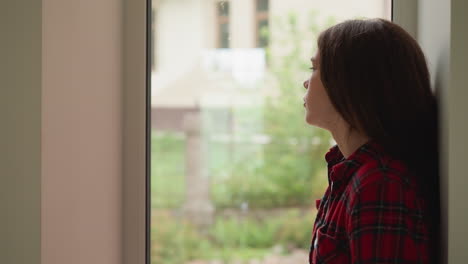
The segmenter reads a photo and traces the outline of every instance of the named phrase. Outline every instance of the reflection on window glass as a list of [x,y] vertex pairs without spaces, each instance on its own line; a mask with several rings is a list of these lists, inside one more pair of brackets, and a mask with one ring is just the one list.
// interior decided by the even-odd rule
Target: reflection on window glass
[[306,263],[315,213],[315,200],[321,197],[328,183],[324,155],[332,143],[328,132],[306,125],[304,118],[302,82],[309,77],[309,60],[315,53],[317,36],[323,29],[344,19],[360,17],[389,17],[390,0],[257,0],[229,1],[173,0],[161,1],[153,0],[153,8],[157,18],[153,23],[155,67],[152,71],[151,126],[152,130],[151,197],[151,264],[274,263],[290,264]]

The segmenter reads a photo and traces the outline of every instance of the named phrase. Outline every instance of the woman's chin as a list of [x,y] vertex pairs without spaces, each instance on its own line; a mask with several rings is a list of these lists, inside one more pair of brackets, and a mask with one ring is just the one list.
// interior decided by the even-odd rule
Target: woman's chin
[[305,122],[310,125],[315,126],[316,126],[315,122],[314,121],[311,117],[310,115],[306,114],[305,118]]
[[312,126],[315,127],[323,129],[328,130],[325,126],[320,123],[322,122],[319,122],[311,117],[310,115],[306,115],[305,120],[305,121],[307,124]]

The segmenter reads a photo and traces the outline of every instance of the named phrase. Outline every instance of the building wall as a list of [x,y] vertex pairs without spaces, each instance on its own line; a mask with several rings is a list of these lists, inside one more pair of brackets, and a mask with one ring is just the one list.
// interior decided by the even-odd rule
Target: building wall
[[[191,86],[179,88],[180,83],[188,83],[179,80],[186,80],[195,70],[197,75],[208,74],[201,70],[206,50],[212,50],[217,48],[218,38],[218,26],[216,5],[221,1],[215,0],[173,0],[154,2],[156,18],[154,49],[156,58],[156,65],[153,75],[153,104],[157,105],[156,101],[164,100],[164,96],[158,92],[167,89],[171,91],[190,90]],[[306,33],[301,40],[304,47],[304,62],[307,62],[315,47],[315,36],[310,34],[309,23],[314,20],[317,27],[321,29],[328,25],[326,21],[331,17],[338,21],[359,16],[364,17],[386,17],[390,19],[390,5],[388,0],[361,0],[357,1],[337,0],[322,1],[318,0],[270,0],[269,17],[269,26],[271,33],[271,52],[277,56],[281,56],[287,49],[281,41],[285,38],[285,32],[278,23],[278,18],[286,19],[291,12],[298,16],[298,29],[302,32]],[[230,49],[256,49],[256,41],[255,0],[235,0],[229,1],[229,9]],[[201,83],[191,82],[192,87],[196,85],[207,87],[211,85],[210,83]],[[187,93],[184,98],[201,95],[195,93],[191,95]],[[192,105],[184,105],[181,107],[192,107]]]
[[254,17],[255,13],[255,1],[249,0],[238,0],[234,1],[230,0],[232,10],[230,15],[232,19],[232,23],[230,23],[231,40],[231,44],[233,48],[254,48],[256,45],[256,40],[254,31],[255,23]]
[[[197,63],[201,49],[216,49],[217,38],[216,11],[215,6],[218,0],[174,0],[155,2],[154,8],[156,9],[157,18],[155,51],[157,55],[157,71],[183,71]],[[283,17],[290,12],[297,13],[303,22],[310,14],[310,10],[317,10],[320,19],[333,15],[339,20],[356,16],[375,17],[384,17],[389,16],[389,9],[383,6],[389,6],[387,0],[363,0],[357,1],[335,0],[324,1],[316,0],[293,0],[289,1],[279,0],[270,0],[270,18]],[[255,34],[255,0],[236,0],[230,1],[230,16],[231,48],[255,48],[256,43]]]
[[157,11],[156,42],[155,51],[157,54],[157,69],[165,72],[168,71],[176,74],[187,70],[193,67],[194,63],[198,61],[200,50],[210,46],[209,40],[205,38],[207,33],[211,33],[213,30],[207,30],[204,19],[210,15],[209,10],[202,8],[205,0],[175,0],[171,1],[161,1],[156,5]]

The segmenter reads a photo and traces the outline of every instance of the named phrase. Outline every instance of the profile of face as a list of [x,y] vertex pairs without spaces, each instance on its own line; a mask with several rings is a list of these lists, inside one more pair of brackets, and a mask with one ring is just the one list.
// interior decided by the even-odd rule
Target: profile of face
[[304,81],[303,85],[306,90],[306,92],[303,98],[306,111],[306,115],[305,119],[308,124],[322,128],[330,131],[340,116],[333,106],[323,85],[321,80],[320,67],[320,55],[318,51],[311,60],[311,65],[312,73],[308,80]]

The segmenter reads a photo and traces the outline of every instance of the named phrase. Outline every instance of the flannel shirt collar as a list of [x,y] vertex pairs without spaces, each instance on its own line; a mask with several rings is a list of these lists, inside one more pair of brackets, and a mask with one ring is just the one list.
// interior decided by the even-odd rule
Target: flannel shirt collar
[[331,182],[335,184],[340,183],[344,181],[347,182],[354,172],[364,163],[368,160],[374,159],[376,153],[382,152],[382,147],[372,139],[361,146],[352,153],[348,158],[344,158],[344,157],[339,148],[338,145],[334,145],[325,155],[325,159],[328,165],[328,171],[329,183]]

